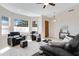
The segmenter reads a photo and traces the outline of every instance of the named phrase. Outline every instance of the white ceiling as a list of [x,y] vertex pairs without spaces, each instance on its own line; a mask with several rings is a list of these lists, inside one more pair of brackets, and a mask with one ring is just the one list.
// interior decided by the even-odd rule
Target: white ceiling
[[47,6],[44,10],[43,7],[44,4],[28,3],[8,3],[4,4],[6,3],[1,3],[0,5],[1,5],[7,9],[12,12],[21,14],[29,16],[39,16],[43,15],[48,17],[52,17],[54,15],[54,11],[56,15],[57,14],[69,9],[70,9],[74,6],[78,4],[76,3],[56,3],[56,5],[55,6],[47,5]]

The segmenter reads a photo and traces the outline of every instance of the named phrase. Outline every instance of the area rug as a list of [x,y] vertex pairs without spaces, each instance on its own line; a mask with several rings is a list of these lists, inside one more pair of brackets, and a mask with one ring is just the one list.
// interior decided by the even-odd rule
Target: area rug
[[31,56],[47,56],[45,54],[37,52],[38,53],[36,53]]

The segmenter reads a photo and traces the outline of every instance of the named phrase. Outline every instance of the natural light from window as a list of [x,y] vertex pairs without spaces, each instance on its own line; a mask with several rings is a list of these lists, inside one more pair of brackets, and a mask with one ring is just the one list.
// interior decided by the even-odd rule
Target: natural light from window
[[1,21],[2,25],[2,34],[8,34],[9,32],[9,18],[5,16],[2,16],[1,20],[2,19]]

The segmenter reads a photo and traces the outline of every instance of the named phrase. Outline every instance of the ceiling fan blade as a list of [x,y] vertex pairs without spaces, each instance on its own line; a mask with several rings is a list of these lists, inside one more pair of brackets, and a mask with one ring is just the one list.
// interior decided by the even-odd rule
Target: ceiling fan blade
[[45,8],[47,6],[45,5],[42,7]]
[[50,5],[55,6],[55,4],[53,3],[49,3]]

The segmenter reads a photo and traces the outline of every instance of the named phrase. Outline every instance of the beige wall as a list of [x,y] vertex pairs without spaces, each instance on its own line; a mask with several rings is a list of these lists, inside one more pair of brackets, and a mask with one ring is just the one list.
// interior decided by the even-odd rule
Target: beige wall
[[53,19],[49,22],[51,22],[50,28],[51,27],[50,33],[51,31],[50,35],[53,37],[58,37],[60,28],[65,25],[68,25],[69,30],[71,35],[74,35],[79,34],[79,5],[72,8],[76,9],[75,10],[71,12],[65,11],[60,14],[56,16],[56,20],[57,20],[54,24]]

